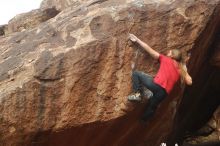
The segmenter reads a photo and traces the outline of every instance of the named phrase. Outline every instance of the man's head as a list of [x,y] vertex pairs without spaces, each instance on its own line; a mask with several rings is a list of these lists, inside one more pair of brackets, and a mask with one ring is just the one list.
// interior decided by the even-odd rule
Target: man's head
[[180,50],[176,49],[172,49],[168,51],[167,56],[170,57],[175,60],[179,62],[183,61],[182,60],[182,54]]

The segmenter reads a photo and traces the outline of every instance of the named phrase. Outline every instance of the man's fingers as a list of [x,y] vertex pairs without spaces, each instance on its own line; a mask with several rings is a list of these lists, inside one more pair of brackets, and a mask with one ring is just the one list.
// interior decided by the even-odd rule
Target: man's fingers
[[133,37],[131,37],[130,40],[134,42],[137,40]]
[[136,42],[137,40],[136,36],[132,34],[129,33],[129,38],[132,42]]

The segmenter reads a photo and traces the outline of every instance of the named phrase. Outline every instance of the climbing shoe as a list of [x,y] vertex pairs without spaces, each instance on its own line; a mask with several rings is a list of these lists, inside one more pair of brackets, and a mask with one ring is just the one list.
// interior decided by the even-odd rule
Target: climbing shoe
[[127,97],[129,101],[141,101],[141,94],[138,92],[134,92],[136,93],[133,93],[129,95],[127,96],[129,97]]

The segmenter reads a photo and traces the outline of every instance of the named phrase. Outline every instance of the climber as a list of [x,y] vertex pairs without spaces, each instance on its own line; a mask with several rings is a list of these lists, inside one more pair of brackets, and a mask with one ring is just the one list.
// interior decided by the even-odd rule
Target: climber
[[158,72],[154,78],[149,75],[139,71],[133,71],[132,75],[132,79],[133,93],[128,96],[128,100],[131,101],[140,101],[144,95],[144,91],[143,87],[145,87],[150,90],[153,94],[153,96],[149,98],[149,99],[143,114],[142,121],[146,121],[148,119],[152,117],[158,105],[171,91],[177,81],[181,78],[183,82],[184,82],[188,85],[192,85],[192,79],[183,65],[182,60],[182,53],[178,50],[177,49],[169,50],[166,56],[159,53],[153,49],[148,45],[139,39],[134,35],[133,34],[129,34],[129,38],[132,42],[137,44],[139,45],[148,53],[155,59],[159,60],[160,64],[160,67]]

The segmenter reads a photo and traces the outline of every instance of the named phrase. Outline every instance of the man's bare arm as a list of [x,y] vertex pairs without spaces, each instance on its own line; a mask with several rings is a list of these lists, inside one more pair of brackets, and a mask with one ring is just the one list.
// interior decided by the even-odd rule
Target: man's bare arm
[[183,65],[183,70],[185,71],[185,75],[184,80],[187,85],[191,86],[192,84],[192,79],[187,70],[186,64]]
[[142,41],[134,35],[133,34],[129,34],[129,38],[132,42],[136,42],[137,43],[142,47],[144,48],[144,50],[148,52],[153,58],[158,59],[159,59],[159,56],[160,54],[149,46],[149,45]]

